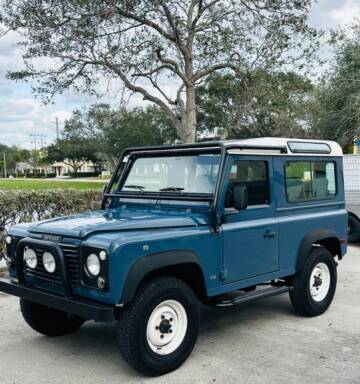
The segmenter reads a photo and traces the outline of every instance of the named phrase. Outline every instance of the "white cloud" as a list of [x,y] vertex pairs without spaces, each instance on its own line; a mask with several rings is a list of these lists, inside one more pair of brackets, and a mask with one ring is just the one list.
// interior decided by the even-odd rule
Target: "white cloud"
[[360,18],[360,4],[358,0],[347,0],[341,4],[338,8],[332,9],[329,13],[330,16],[338,25],[345,26],[351,25],[358,18]]

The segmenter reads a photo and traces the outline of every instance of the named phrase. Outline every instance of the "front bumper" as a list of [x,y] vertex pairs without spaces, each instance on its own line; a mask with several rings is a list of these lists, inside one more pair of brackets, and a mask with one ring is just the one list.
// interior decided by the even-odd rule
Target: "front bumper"
[[19,283],[8,278],[0,278],[0,291],[12,295],[43,305],[63,311],[69,314],[78,316],[90,320],[94,320],[100,322],[111,322],[116,320],[116,316],[115,307],[113,306],[96,303],[88,300],[68,298],[41,291],[21,285]]

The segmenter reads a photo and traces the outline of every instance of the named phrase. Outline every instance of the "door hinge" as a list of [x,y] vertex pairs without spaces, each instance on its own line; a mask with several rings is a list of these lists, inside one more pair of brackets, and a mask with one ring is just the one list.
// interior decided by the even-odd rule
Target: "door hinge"
[[226,270],[221,270],[220,273],[220,280],[226,280],[228,275],[228,271]]

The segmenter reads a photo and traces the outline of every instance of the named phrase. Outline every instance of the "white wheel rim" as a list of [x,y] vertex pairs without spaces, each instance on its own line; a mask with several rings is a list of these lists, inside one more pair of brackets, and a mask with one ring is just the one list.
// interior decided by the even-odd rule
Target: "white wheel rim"
[[310,281],[310,291],[313,301],[320,302],[324,300],[329,292],[331,280],[331,276],[329,268],[325,263],[321,262],[316,265],[313,270],[311,274]]
[[151,350],[160,355],[166,355],[172,353],[180,346],[184,339],[186,334],[188,322],[186,311],[181,303],[175,300],[166,300],[158,305],[153,311],[149,318],[147,326],[147,340]]

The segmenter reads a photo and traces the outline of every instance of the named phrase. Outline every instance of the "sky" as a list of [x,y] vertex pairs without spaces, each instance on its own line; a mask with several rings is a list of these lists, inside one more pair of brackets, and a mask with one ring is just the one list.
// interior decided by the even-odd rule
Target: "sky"
[[[0,143],[8,145],[15,145],[25,148],[34,148],[34,138],[29,135],[44,135],[45,143],[50,144],[56,138],[56,117],[58,117],[61,129],[65,120],[70,117],[73,110],[86,107],[99,100],[83,94],[79,95],[70,92],[56,97],[52,105],[44,105],[41,100],[34,97],[30,85],[19,82],[10,81],[5,78],[6,72],[20,67],[22,62],[19,48],[15,46],[18,39],[16,33],[11,33],[0,39]],[[355,17],[360,18],[360,0],[318,0],[312,8],[310,23],[317,28],[332,28],[351,24]],[[142,102],[136,97],[131,100],[131,105],[137,105]],[[111,102],[109,95],[109,100],[105,97],[102,101]]]

